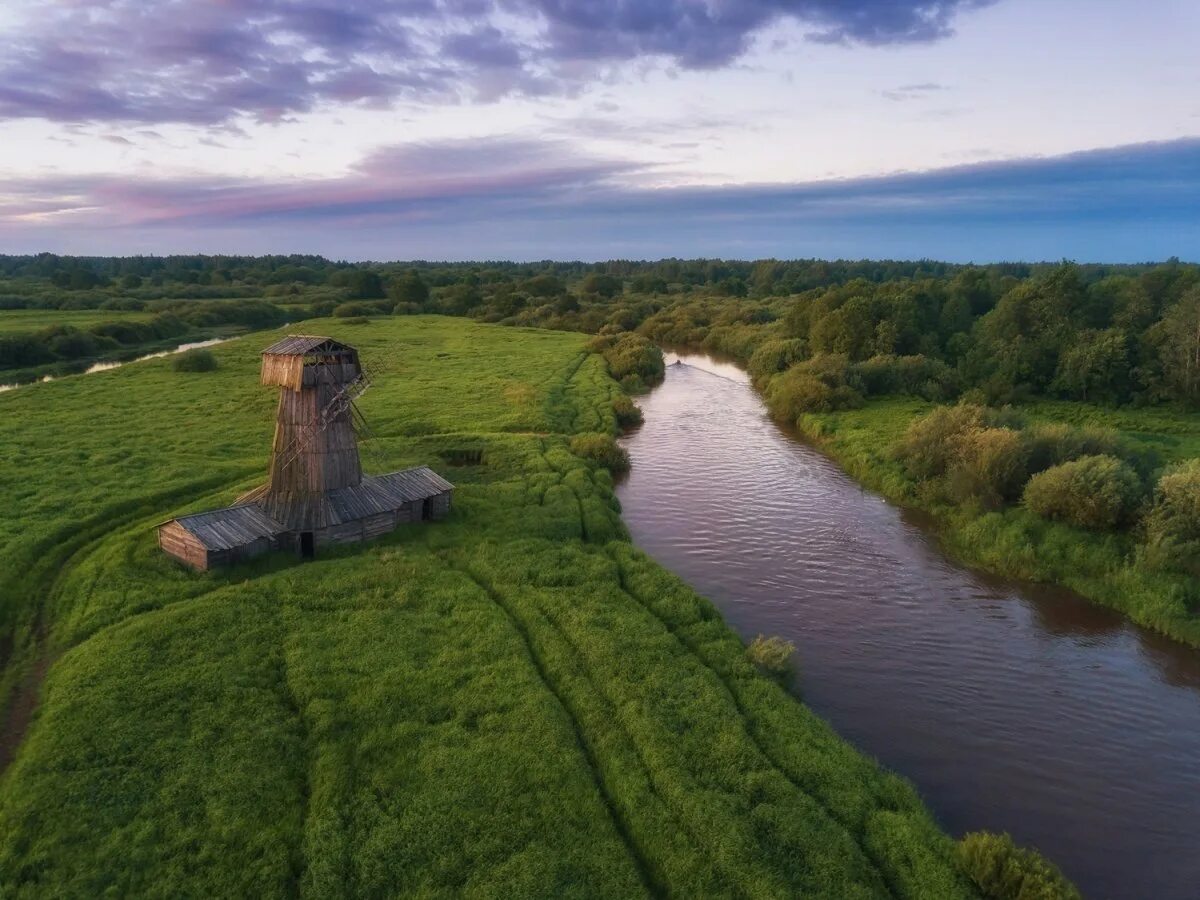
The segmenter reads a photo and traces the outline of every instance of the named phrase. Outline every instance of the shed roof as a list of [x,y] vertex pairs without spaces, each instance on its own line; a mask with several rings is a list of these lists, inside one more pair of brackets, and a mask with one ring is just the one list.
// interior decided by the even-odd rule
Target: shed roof
[[245,546],[261,538],[272,538],[287,531],[286,527],[273,519],[256,506],[241,505],[180,517],[174,521],[197,538],[207,550],[226,550]]
[[358,485],[317,494],[271,493],[265,485],[241,498],[236,506],[179,517],[173,520],[195,537],[210,551],[227,550],[246,546],[261,538],[273,539],[284,533],[314,530],[342,524],[399,509],[407,504],[436,496],[453,490],[453,485],[426,465],[379,476],[368,476]]
[[348,345],[325,336],[295,335],[290,335],[262,350],[262,355],[284,355],[288,356],[332,352],[351,351],[355,350]]
[[272,492],[264,485],[242,498],[241,502],[254,504],[265,512],[272,520],[284,523],[289,531],[314,530],[342,524],[400,508],[409,503],[426,499],[453,490],[453,485],[426,465],[379,476],[365,476],[360,484],[321,493]]

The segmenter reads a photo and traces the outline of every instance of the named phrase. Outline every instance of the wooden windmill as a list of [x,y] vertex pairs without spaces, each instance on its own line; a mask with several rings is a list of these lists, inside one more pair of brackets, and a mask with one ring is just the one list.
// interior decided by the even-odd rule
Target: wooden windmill
[[356,431],[364,426],[354,402],[370,387],[355,348],[327,337],[292,335],[266,348],[262,354],[261,382],[281,388],[267,482],[239,499],[235,507],[173,519],[159,527],[159,542],[165,551],[198,568],[234,561],[274,548],[294,548],[307,558],[321,545],[365,540],[390,531],[403,522],[441,518],[449,512],[452,485],[426,466],[378,476],[363,476]]

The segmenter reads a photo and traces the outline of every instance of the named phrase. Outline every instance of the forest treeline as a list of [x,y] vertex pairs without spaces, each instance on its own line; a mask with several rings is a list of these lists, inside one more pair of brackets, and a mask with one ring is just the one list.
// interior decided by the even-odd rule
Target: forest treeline
[[[215,318],[276,324],[302,316],[434,312],[505,323],[598,333],[638,330],[659,341],[713,347],[752,360],[752,370],[759,379],[805,364],[789,376],[793,404],[815,410],[843,408],[868,395],[904,391],[935,399],[969,398],[994,404],[1041,396],[1115,403],[1200,402],[1200,267],[1174,260],[1154,265],[1009,264],[960,266],[930,261],[760,261],[690,260],[580,262],[348,264],[311,256],[74,258],[46,255],[0,257],[0,308],[158,310],[193,326]],[[132,333],[92,328],[93,339],[52,331],[0,347],[0,367],[33,366],[28,360],[95,354]],[[190,300],[242,299],[199,312]],[[157,332],[176,327],[172,319],[155,320]]]

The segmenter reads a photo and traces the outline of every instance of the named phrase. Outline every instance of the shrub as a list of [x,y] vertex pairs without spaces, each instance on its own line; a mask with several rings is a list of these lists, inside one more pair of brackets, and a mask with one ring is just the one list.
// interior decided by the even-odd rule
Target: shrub
[[610,375],[624,386],[628,392],[636,393],[661,380],[665,372],[665,366],[661,350],[642,335],[628,332],[614,335],[606,335],[593,338],[587,347],[591,352],[600,353],[605,360]]
[[771,379],[766,388],[765,397],[768,408],[774,417],[783,421],[794,422],[804,413],[829,412],[861,407],[863,401],[862,395],[847,382],[847,357],[835,355],[822,355],[798,364]]
[[337,306],[333,309],[332,316],[339,318],[354,318],[368,316],[377,311],[370,305],[363,302],[347,302]]
[[209,350],[197,348],[176,355],[172,364],[174,370],[181,372],[207,372],[216,370],[219,366],[216,358]]
[[1054,466],[1033,476],[1024,490],[1024,503],[1030,510],[1042,517],[1092,529],[1112,529],[1125,522],[1132,516],[1140,500],[1141,484],[1137,474],[1121,460],[1109,455],[1088,455]]
[[893,455],[902,462],[908,475],[917,479],[926,479],[943,475],[949,470],[957,455],[959,444],[965,434],[985,428],[987,411],[984,407],[973,404],[960,404],[955,406],[939,406],[910,424],[902,438],[893,449]]
[[791,680],[794,675],[794,659],[795,647],[793,643],[777,636],[765,636],[760,634],[751,641],[746,650],[747,657],[757,668],[774,678],[785,681]]
[[640,409],[627,395],[618,395],[613,402],[613,409],[618,426],[624,431],[641,425],[644,420]]
[[1019,497],[1028,476],[1027,451],[1021,440],[1020,433],[1010,428],[986,428],[965,432],[956,440],[954,459],[947,475],[951,494],[957,500],[977,499],[994,508]]
[[944,400],[957,394],[955,373],[946,363],[920,355],[903,356],[879,355],[852,366],[854,376],[862,385],[864,391],[869,395],[890,394],[909,394],[935,401]]
[[630,464],[628,454],[611,436],[597,433],[575,435],[571,440],[570,448],[573,453],[588,462],[608,469],[615,473],[628,471]]
[[1062,423],[1036,423],[1024,429],[1024,436],[1030,455],[1030,472],[1038,472],[1086,456],[1109,456],[1125,458],[1129,452],[1115,430],[1090,426],[1081,428]]
[[1008,834],[998,835],[986,832],[974,832],[964,836],[957,846],[957,855],[962,868],[988,900],[1080,900],[1081,894],[1056,867],[1035,851],[1017,847]]
[[1161,568],[1185,572],[1200,576],[1200,459],[1190,459],[1168,470],[1159,480],[1153,502],[1145,521],[1147,543],[1146,552],[1150,562]]
[[26,366],[33,366],[55,361],[55,357],[42,340],[32,335],[14,335],[16,336],[0,337],[0,369],[16,368]]
[[786,370],[796,363],[804,360],[808,355],[807,342],[801,338],[766,341],[750,355],[747,365],[747,371],[756,384],[763,383],[775,375]]
[[[102,339],[98,336],[72,328],[68,328],[50,339],[49,348],[54,355],[62,359],[75,359],[94,356],[100,352]],[[117,342],[109,340],[113,345]]]

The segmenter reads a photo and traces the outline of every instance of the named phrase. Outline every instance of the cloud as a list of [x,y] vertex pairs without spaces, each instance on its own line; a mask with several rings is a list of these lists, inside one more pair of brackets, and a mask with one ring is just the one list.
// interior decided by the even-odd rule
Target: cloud
[[780,21],[801,22],[815,41],[877,45],[938,40],[950,34],[956,15],[994,0],[500,0],[155,0],[104,0],[46,5],[24,0],[0,40],[0,118],[41,118],[60,122],[186,123],[211,126],[245,116],[268,121],[336,104],[384,105],[401,98],[451,101],[465,97],[491,99],[506,94],[571,93],[602,75],[604,67],[646,58],[685,68],[715,68],[731,64],[746,52],[754,36]]
[[206,178],[166,180],[56,175],[0,182],[0,238],[12,249],[110,253],[158,252],[311,252],[345,258],[653,258],[665,256],[889,257],[970,260],[1078,258],[1113,262],[1192,255],[1200,244],[1200,139],[1128,146],[1048,158],[991,162],[870,178],[750,186],[653,188],[655,172],[631,163],[583,154],[567,143],[510,137],[488,141],[421,143],[381,148],[340,179],[260,181]]
[[363,158],[350,174],[334,178],[271,181],[207,176],[155,179],[97,175],[48,176],[0,181],[0,227],[38,225],[54,215],[56,228],[64,216],[75,216],[78,227],[173,225],[220,227],[242,222],[321,221],[335,222],[371,216],[424,214],[445,204],[520,198],[524,203],[592,188],[615,178],[643,170],[645,165],[582,154],[563,142],[500,137],[486,139],[454,140],[383,147]]
[[936,83],[929,82],[925,83],[904,85],[879,92],[885,98],[893,101],[900,102],[925,98],[937,92],[948,90],[947,86]]

